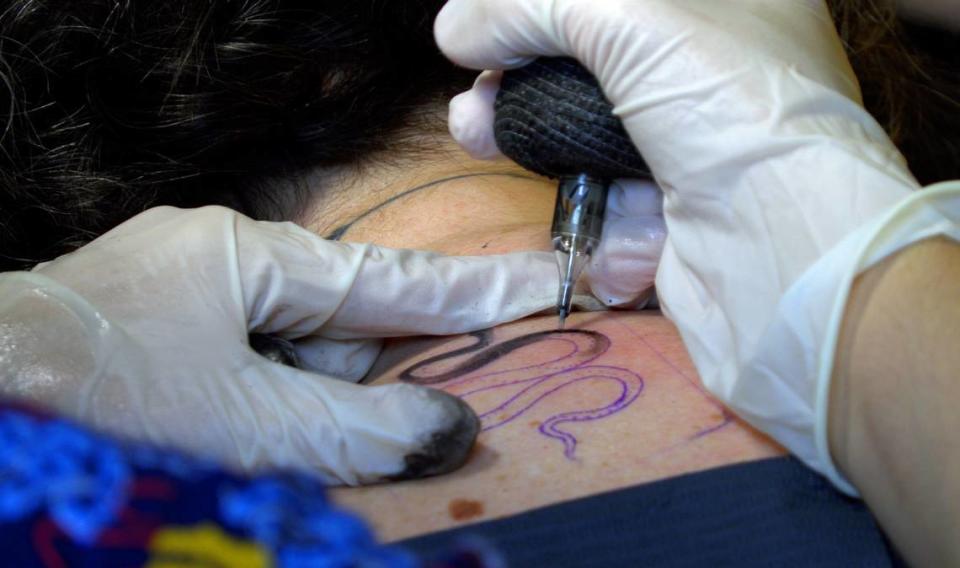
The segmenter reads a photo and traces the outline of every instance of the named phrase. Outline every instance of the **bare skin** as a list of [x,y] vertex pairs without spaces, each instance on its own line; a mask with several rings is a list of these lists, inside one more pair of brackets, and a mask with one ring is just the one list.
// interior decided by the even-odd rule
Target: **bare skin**
[[922,242],[884,261],[856,279],[846,311],[831,388],[829,427],[830,450],[842,472],[854,483],[890,537],[912,566],[960,566],[960,476],[960,444],[956,435],[960,428],[960,415],[955,408],[960,398],[960,268],[960,244],[942,238]]
[[[426,380],[448,372],[454,377],[430,385],[462,396],[482,418],[485,429],[468,463],[461,469],[445,476],[369,487],[335,489],[331,492],[335,500],[369,519],[382,539],[394,540],[504,516],[555,503],[713,467],[783,454],[779,447],[729,414],[720,404],[704,392],[674,326],[657,311],[575,313],[568,321],[568,333],[532,335],[556,329],[555,316],[532,318],[494,329],[487,350],[497,352],[497,359],[469,373],[456,368],[482,350],[412,369],[407,378]],[[473,336],[449,338],[422,338],[391,342],[370,375],[369,383],[392,383],[417,363],[477,343]],[[598,347],[583,330],[599,333],[610,342]],[[511,340],[519,344],[533,335],[537,340],[509,352]]]

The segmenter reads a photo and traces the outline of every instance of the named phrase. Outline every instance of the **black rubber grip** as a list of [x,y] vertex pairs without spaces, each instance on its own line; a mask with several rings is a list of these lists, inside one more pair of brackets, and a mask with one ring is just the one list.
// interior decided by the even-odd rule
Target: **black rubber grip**
[[555,178],[586,173],[600,179],[611,180],[619,177],[650,178],[649,168],[637,151],[595,79],[582,65],[570,58],[541,58],[523,67],[505,72],[495,104],[494,130],[497,144],[502,153],[530,171]]

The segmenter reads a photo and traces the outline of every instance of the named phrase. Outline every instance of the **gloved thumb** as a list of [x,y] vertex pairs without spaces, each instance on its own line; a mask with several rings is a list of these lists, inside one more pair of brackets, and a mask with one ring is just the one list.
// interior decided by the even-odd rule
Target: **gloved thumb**
[[216,411],[231,431],[220,439],[232,440],[234,444],[202,449],[207,456],[212,449],[218,457],[246,471],[279,467],[286,467],[322,477],[326,483],[356,485],[442,474],[458,468],[464,463],[479,432],[480,422],[473,410],[460,399],[439,390],[407,384],[364,386],[309,373],[260,359],[237,380],[225,385]]
[[474,159],[491,160],[502,156],[495,141],[494,130],[494,104],[502,75],[502,71],[484,71],[477,78],[471,89],[454,97],[450,102],[448,122],[451,135]]
[[630,308],[642,308],[653,295],[653,287],[667,232],[663,216],[662,195],[656,184],[650,181],[621,179],[612,184],[608,198],[602,241],[586,269],[586,279],[594,296],[608,306]]

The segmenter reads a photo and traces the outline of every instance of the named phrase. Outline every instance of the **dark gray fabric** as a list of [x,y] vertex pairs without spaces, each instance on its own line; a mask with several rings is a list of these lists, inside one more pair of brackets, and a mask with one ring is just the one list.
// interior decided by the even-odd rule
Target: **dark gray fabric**
[[774,458],[699,472],[548,507],[507,518],[415,538],[399,543],[429,559],[433,552],[448,549],[466,535],[477,535],[504,553],[511,567],[534,567],[747,566],[876,567],[902,566],[862,502],[845,497],[794,458]]
[[621,177],[650,178],[649,169],[634,146],[594,77],[575,60],[567,58],[541,58],[522,68],[505,73],[495,103],[494,131],[497,144],[502,152],[528,170],[554,178],[577,175],[583,173],[608,181]]

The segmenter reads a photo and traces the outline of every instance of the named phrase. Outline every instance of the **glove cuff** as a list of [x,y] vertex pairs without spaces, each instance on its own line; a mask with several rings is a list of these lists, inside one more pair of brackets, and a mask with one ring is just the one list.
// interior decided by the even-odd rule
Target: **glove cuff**
[[[830,454],[828,439],[829,394],[839,334],[853,281],[857,276],[891,255],[916,242],[936,236],[946,236],[960,241],[960,181],[936,185],[911,195],[892,209],[848,236],[817,262],[787,291],[779,305],[775,318],[757,349],[757,354],[743,368],[743,395],[748,396],[746,418],[775,437],[809,466],[826,476],[838,489],[851,496],[858,496],[857,491],[838,470]],[[778,424],[776,417],[756,412],[761,398],[747,394],[745,390],[774,381],[785,383],[795,404],[787,419]]]
[[840,329],[854,278],[895,253],[917,242],[939,236],[945,236],[960,242],[960,182],[946,182],[929,187],[912,195],[902,202],[877,223],[868,226],[850,237],[856,244],[856,253],[848,257],[849,269],[843,274],[823,337],[819,367],[817,371],[817,390],[815,422],[815,437],[817,453],[826,467],[825,475],[841,490],[852,495],[857,494],[837,470],[829,451],[828,430],[829,393]]

